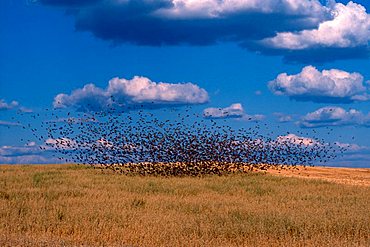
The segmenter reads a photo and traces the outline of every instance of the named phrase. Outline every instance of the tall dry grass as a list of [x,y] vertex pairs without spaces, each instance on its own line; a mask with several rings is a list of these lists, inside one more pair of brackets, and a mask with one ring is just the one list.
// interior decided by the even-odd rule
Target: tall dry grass
[[341,185],[323,181],[281,177],[256,173],[221,177],[189,178],[130,177],[72,165],[46,166],[0,166],[0,246],[74,246],[78,245],[91,246],[370,246],[370,187]]

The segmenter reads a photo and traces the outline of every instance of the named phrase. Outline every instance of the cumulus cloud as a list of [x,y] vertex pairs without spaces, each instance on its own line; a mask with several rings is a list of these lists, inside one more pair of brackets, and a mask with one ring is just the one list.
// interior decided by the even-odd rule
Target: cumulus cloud
[[298,122],[301,127],[307,128],[311,128],[329,126],[337,126],[354,125],[366,127],[370,127],[370,113],[366,114],[354,109],[346,110],[340,107],[324,107],[317,110],[306,115]]
[[[269,54],[281,54],[290,60],[330,60],[338,58],[368,57],[369,25],[369,16],[362,5],[350,2],[345,5],[331,0],[325,7],[319,0],[266,0],[262,1],[252,0],[205,0],[201,1],[189,0],[160,0],[156,1],[140,0],[85,0],[81,1],[63,0],[40,0],[41,4],[65,7],[75,18],[75,26],[77,31],[87,31],[102,39],[111,41],[115,44],[124,43],[129,43],[154,46],[187,44],[192,45],[209,45],[221,42],[235,42],[243,47]],[[318,56],[310,57],[313,53]],[[311,51],[319,49],[316,53]]]
[[229,106],[230,107],[220,108],[208,108],[204,109],[203,114],[204,117],[207,118],[242,118],[245,114],[242,104],[238,103],[236,103]]
[[104,89],[97,87],[93,84],[87,84],[82,89],[78,89],[69,94],[58,94],[54,99],[53,107],[58,108],[74,107],[81,111],[97,111],[109,109],[122,110],[130,107],[134,107],[140,105],[144,107],[162,107],[170,105],[174,106],[192,104],[202,104],[208,102],[209,99],[207,91],[192,83],[177,83],[177,84],[161,82],[156,83],[145,77],[136,76],[131,80],[115,78],[109,81],[108,87]]
[[[219,41],[229,40],[242,42],[250,38],[271,36],[278,31],[288,30],[293,31],[317,26],[319,22],[327,17],[327,9],[317,0],[283,0],[279,1],[273,0],[260,1],[252,0],[230,0],[226,1],[212,0],[201,1],[187,0],[161,0],[157,1],[137,0],[85,1],[85,6],[79,8],[69,0],[58,0],[58,5],[63,5],[68,8],[78,9],[74,13],[76,20],[76,29],[82,31],[90,31],[97,37],[117,43],[126,42],[142,45],[176,45],[180,44],[201,45],[213,44]],[[43,4],[51,4],[55,1],[43,0]]]
[[321,71],[321,72],[312,66],[305,66],[301,72],[295,75],[289,75],[286,73],[279,74],[275,80],[269,82],[268,87],[274,94],[288,96],[292,99],[300,101],[305,101],[339,103],[350,103],[354,101],[365,101],[370,99],[367,88],[364,83],[364,79],[362,75],[356,72],[352,73],[336,69],[326,70]]
[[47,146],[43,146],[43,149],[46,150],[72,150],[79,147],[76,141],[71,139],[62,137],[63,138],[49,138],[45,141],[45,145]]
[[1,156],[0,154],[0,164],[50,164],[61,163],[61,161],[56,158],[52,157],[47,157],[40,155],[32,155],[12,156]]
[[362,168],[370,168],[369,163],[370,165],[370,152],[368,151],[363,151],[361,152],[349,154],[345,154],[341,157],[339,157],[334,160],[328,161],[324,166],[339,167]]
[[370,151],[370,148],[366,146],[361,146],[357,144],[352,143],[348,143],[337,142],[333,143],[340,148],[341,148],[345,149],[347,153],[349,153],[361,151]]
[[54,139],[48,138],[44,143],[40,145],[33,141],[31,141],[22,146],[10,146],[8,145],[0,146],[0,156],[7,157],[29,156],[32,155],[41,155],[51,151],[51,152],[56,150],[56,148],[60,149],[71,150],[73,149],[73,145],[77,144],[74,141],[67,138],[62,138]]
[[46,150],[42,148],[43,146],[38,145],[34,142],[30,142],[23,146],[0,146],[0,164],[28,164],[51,163],[57,163],[56,159],[52,157],[48,157],[46,154]]
[[283,123],[289,122],[293,121],[293,116],[286,114],[278,112],[277,112],[273,114],[275,115],[274,116],[277,118],[278,122]]
[[32,109],[22,106],[20,108],[19,106],[19,111],[23,113],[31,113],[34,111]]
[[[40,145],[33,141],[31,141],[26,144],[22,146],[12,146],[8,145],[0,146],[0,164],[40,164],[61,163],[62,160],[50,155],[55,151],[55,146],[51,146],[47,144],[49,142],[43,143],[45,144]],[[50,142],[53,140],[49,139],[48,141]],[[62,148],[59,145],[58,148]]]
[[[330,166],[353,167],[369,167],[370,155],[370,147],[356,144],[354,143],[343,143],[338,141],[333,143],[327,143],[322,140],[316,138],[304,137],[293,134],[287,134],[287,135],[276,137],[276,143],[292,144],[299,146],[303,146],[314,149],[321,146],[330,146],[334,150],[336,150],[337,154],[336,158],[328,160],[325,164],[325,166]],[[315,162],[314,165],[323,165],[319,162]]]
[[345,167],[365,167],[370,168],[369,163],[370,165],[370,147],[366,146],[364,146],[352,143],[347,143],[335,142],[334,144],[338,146],[339,148],[344,149],[343,155],[338,157],[334,160],[332,160],[325,164],[326,165],[330,166]]
[[243,107],[241,103],[236,103],[224,108],[208,108],[204,109],[203,113],[203,117],[210,119],[221,119],[234,118],[249,121],[260,120],[264,118],[264,116],[262,115],[250,115],[245,112]]
[[337,141],[338,142],[328,143],[322,141],[324,140],[320,140],[316,138],[304,137],[296,135],[296,134],[291,133],[286,135],[276,137],[276,141],[279,143],[288,143],[296,145],[311,146],[329,145],[333,145],[333,148],[337,148],[341,149],[348,154],[349,153],[353,153],[361,151],[370,151],[370,148],[366,146],[362,146],[354,143],[345,143]]
[[319,145],[320,143],[316,140],[311,138],[298,136],[294,134],[291,133],[283,136],[278,136],[276,140],[278,144],[279,143],[288,143],[296,145],[310,146]]
[[12,101],[9,103],[7,103],[4,99],[0,99],[0,110],[8,110],[13,109],[19,105],[20,104],[16,101]]
[[4,99],[0,99],[0,111],[12,110],[13,109],[18,109],[19,112],[28,113],[32,112],[32,109],[28,108],[25,107],[20,105],[19,102],[14,100],[10,102],[6,102],[6,100]]
[[332,19],[321,23],[320,24],[317,29],[309,30],[304,30],[297,33],[288,32],[278,33],[274,38],[268,38],[262,41],[273,47],[282,49],[299,50],[315,47],[331,47],[344,48],[360,46],[367,46],[370,39],[370,15],[366,13],[366,9],[361,5],[351,2],[346,5],[340,3],[334,4],[331,11]]
[[303,62],[321,62],[329,60],[352,58],[365,58],[369,57],[370,25],[370,16],[366,11],[365,7],[351,1],[345,5],[341,3],[336,3],[333,0],[328,7],[331,17],[330,19],[322,21],[317,28],[311,29],[307,29],[296,32],[284,31],[286,32],[279,32],[273,37],[269,37],[257,42],[256,46],[266,53],[275,54],[281,54],[285,55],[287,60],[300,60]]
[[38,147],[40,146],[34,145],[26,145],[24,146],[1,146],[0,149],[0,156],[4,156],[8,157],[15,156],[33,155],[37,155],[42,153],[44,151]]
[[265,119],[265,115],[261,114],[256,114],[252,115],[248,114],[245,114],[241,119],[241,120],[246,121],[260,121],[264,119]]
[[304,14],[309,15],[313,13],[319,13],[323,10],[321,4],[317,1],[299,1],[295,0],[291,1],[282,0],[284,1],[267,0],[263,2],[254,0],[230,0],[226,1],[212,0],[199,1],[189,0],[173,0],[171,6],[166,8],[162,8],[156,11],[163,16],[174,18],[214,18],[223,17],[235,13],[251,12],[270,13],[274,13],[278,12],[290,14],[296,12],[303,15]]

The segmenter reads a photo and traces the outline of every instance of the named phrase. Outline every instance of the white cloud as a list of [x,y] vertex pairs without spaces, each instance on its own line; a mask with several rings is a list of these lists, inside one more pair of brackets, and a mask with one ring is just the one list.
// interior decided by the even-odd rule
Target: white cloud
[[208,101],[208,95],[206,91],[191,83],[179,83],[175,84],[162,82],[156,83],[145,77],[136,76],[130,80],[114,78],[110,81],[107,91],[110,95],[121,97],[121,96],[129,98],[131,101],[136,103],[149,102],[153,101],[157,103],[179,103],[200,104]]
[[21,106],[19,109],[20,112],[25,113],[31,113],[34,111],[32,109],[25,107]]
[[279,143],[288,143],[296,145],[311,146],[317,145],[320,144],[319,142],[314,139],[305,137],[301,137],[294,134],[288,134],[284,136],[278,136],[276,140],[278,144]]
[[349,143],[335,142],[333,143],[339,147],[339,148],[343,148],[347,152],[352,152],[365,151],[370,150],[370,148],[366,146],[361,146],[357,144]]
[[30,142],[26,144],[26,146],[31,147],[33,147],[37,145],[36,142],[32,141],[30,141]]
[[272,13],[280,13],[308,15],[312,16],[321,14],[325,10],[318,0],[309,1],[305,0],[283,0],[279,1],[273,0],[266,0],[262,1],[258,0],[229,0],[225,1],[213,0],[171,0],[172,4],[171,8],[164,8],[156,11],[156,15],[173,18],[222,18],[228,15],[243,12]]
[[238,103],[236,103],[229,106],[230,107],[220,108],[208,108],[204,109],[203,114],[204,117],[209,118],[240,118],[244,116],[245,114],[242,104]]
[[15,122],[1,121],[0,119],[0,126],[10,127],[19,126],[23,126],[19,123]]
[[40,145],[33,141],[31,141],[26,144],[22,146],[10,146],[8,145],[0,146],[0,164],[42,164],[59,163],[63,162],[62,160],[57,158],[50,155],[55,150],[56,146],[52,146],[45,144],[51,142],[51,138],[44,144]]
[[62,163],[62,161],[57,159],[58,158],[50,157],[45,157],[41,155],[23,155],[21,156],[0,156],[0,164],[51,164]]
[[308,100],[316,102],[329,102],[342,103],[363,100],[361,101],[369,100],[370,98],[367,93],[367,89],[364,84],[364,79],[362,75],[358,73],[350,73],[339,69],[324,70],[321,72],[312,66],[305,66],[301,72],[295,75],[289,75],[286,73],[279,74],[275,80],[269,82],[268,87],[275,95],[285,95],[297,100]]
[[332,126],[355,125],[367,127],[370,127],[370,112],[366,115],[361,112],[354,109],[351,109],[348,111],[340,107],[332,107],[324,107],[317,110],[313,112],[309,113],[305,116],[298,122],[301,127],[311,128],[315,127]]
[[328,7],[322,5],[319,0],[192,0],[112,0],[106,1],[84,0],[85,4],[75,3],[82,1],[60,0],[41,0],[43,4],[63,6],[67,9],[71,7],[78,10],[73,12],[76,22],[76,31],[91,31],[96,37],[116,43],[123,43],[127,42],[142,45],[178,45],[182,44],[199,45],[208,45],[228,41],[235,42],[243,47],[246,43],[260,40],[267,37],[271,37],[278,32],[303,30],[309,28],[316,28],[318,24],[330,18],[330,12]]
[[301,50],[309,48],[322,47],[347,48],[362,46],[367,46],[370,39],[370,15],[366,13],[366,9],[361,5],[351,2],[346,5],[339,3],[332,4],[331,15],[333,19],[321,22],[317,29],[305,30],[298,32],[280,32],[275,37],[267,38],[262,41],[265,45],[276,48],[294,50]]
[[14,108],[18,106],[20,104],[16,101],[12,101],[9,103],[7,103],[4,99],[0,99],[0,110],[9,110]]
[[213,119],[219,119],[234,118],[242,120],[249,121],[260,120],[264,118],[264,116],[258,114],[254,115],[250,115],[245,112],[243,106],[239,103],[235,103],[225,108],[208,108],[204,109],[203,113],[203,117]]
[[45,145],[47,145],[42,147],[46,150],[72,150],[79,147],[76,141],[69,138],[61,137],[63,138],[59,138],[53,139],[54,138],[49,138],[45,141]]
[[339,147],[337,148],[343,149],[343,151],[342,156],[338,156],[335,160],[329,161],[326,165],[332,166],[355,167],[365,167],[369,168],[370,160],[370,147],[351,143],[346,143],[336,142],[334,144]]
[[79,107],[84,108],[95,109],[92,107],[98,107],[97,111],[102,107],[107,108],[108,105],[112,103],[111,98],[102,89],[98,88],[93,84],[86,84],[82,89],[78,89],[74,91],[69,95],[65,94],[58,94],[54,99],[53,105],[56,108]]
[[155,107],[162,107],[168,105],[202,104],[208,102],[209,99],[208,94],[205,90],[192,83],[177,83],[177,84],[161,82],[156,83],[145,77],[136,76],[130,80],[117,78],[113,78],[106,89],[97,88],[94,84],[87,84],[81,89],[74,90],[70,95],[64,94],[58,94],[54,100],[54,107],[58,108],[75,107],[81,110],[101,110],[111,108],[123,108],[142,104]]
[[[281,54],[287,60],[303,62],[312,61],[328,61],[337,59],[366,58],[370,55],[368,47],[369,31],[368,16],[364,7],[358,4],[351,2],[345,5],[328,0],[331,4],[323,5],[324,0],[156,0],[111,0],[107,1],[87,0],[82,1],[60,0],[40,0],[44,4],[76,9],[72,15],[76,18],[75,26],[77,31],[89,31],[99,38],[117,43],[130,43],[141,45],[161,46],[166,45],[212,45],[221,42],[233,42],[242,47],[268,55]],[[312,53],[316,48],[320,48],[320,52]],[[341,48],[339,52],[331,48]]]
[[282,123],[291,122],[293,120],[293,116],[286,114],[278,112],[274,113],[274,116],[276,116],[278,120],[278,122]]
[[265,115],[261,114],[256,114],[252,115],[248,114],[246,114],[241,118],[240,118],[241,120],[246,121],[260,121],[264,119],[265,119]]
[[14,100],[8,103],[4,99],[0,99],[0,111],[7,110],[11,110],[17,108],[19,112],[28,113],[32,112],[32,109],[30,109],[20,105],[19,102]]
[[262,91],[258,90],[256,92],[255,90],[255,95],[259,96],[262,95]]
[[44,151],[40,149],[39,146],[34,145],[28,146],[30,145],[20,146],[9,146],[5,145],[0,147],[0,156],[5,156],[12,157],[10,156],[15,156],[34,155],[39,154]]

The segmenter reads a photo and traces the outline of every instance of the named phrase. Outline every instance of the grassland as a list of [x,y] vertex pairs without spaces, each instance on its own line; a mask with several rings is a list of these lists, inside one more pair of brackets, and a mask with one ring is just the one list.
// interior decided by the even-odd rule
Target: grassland
[[370,186],[341,184],[323,180],[281,176],[274,174],[253,173],[220,177],[190,178],[129,177],[95,169],[72,165],[50,165],[46,166],[0,166],[0,246],[206,246],[370,246]]
[[366,186],[370,187],[370,169],[366,168],[344,168],[322,167],[300,167],[300,169],[270,169],[267,171],[269,174],[273,174],[281,176],[294,177],[309,179],[319,179],[332,182],[341,184],[354,185]]

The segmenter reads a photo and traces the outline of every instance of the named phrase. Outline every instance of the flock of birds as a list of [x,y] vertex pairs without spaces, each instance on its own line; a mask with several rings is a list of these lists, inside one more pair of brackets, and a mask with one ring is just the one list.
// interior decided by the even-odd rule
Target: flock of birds
[[[271,167],[295,167],[299,165],[312,165],[318,162],[324,163],[336,157],[345,151],[345,147],[339,147],[320,138],[307,139],[303,138],[277,138],[272,131],[264,135],[260,133],[262,128],[268,129],[268,125],[255,122],[250,124],[249,128],[235,129],[226,124],[226,120],[208,118],[196,113],[192,113],[191,107],[177,108],[148,109],[148,105],[143,105],[135,109],[127,109],[118,112],[116,107],[108,108],[103,111],[79,113],[74,118],[70,112],[66,113],[61,118],[62,110],[47,109],[48,119],[42,122],[43,131],[28,125],[32,132],[37,139],[46,143],[41,149],[57,151],[53,155],[58,157],[62,161],[88,165],[98,168],[106,168],[124,174],[154,175],[165,176],[200,176],[210,174],[215,174],[219,175],[240,172],[246,172],[256,169],[265,170]],[[33,114],[33,118],[40,117],[40,114]]]

